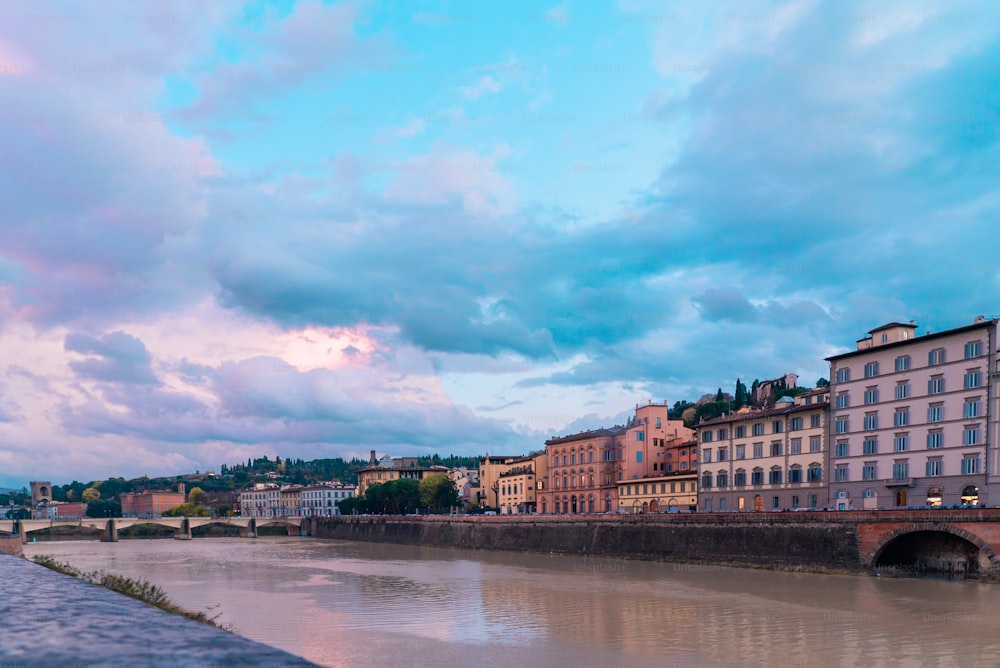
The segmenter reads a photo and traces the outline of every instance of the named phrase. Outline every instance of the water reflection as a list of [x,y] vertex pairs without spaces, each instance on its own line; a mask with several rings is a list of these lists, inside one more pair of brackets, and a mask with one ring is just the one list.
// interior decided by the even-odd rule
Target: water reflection
[[620,560],[482,552],[288,538],[232,539],[43,543],[28,545],[25,552],[50,554],[84,569],[100,568],[153,581],[185,608],[204,609],[217,604],[221,622],[232,624],[239,633],[327,665],[587,666],[636,665],[997,665],[1000,661],[1000,638],[993,612],[1000,603],[1000,586],[974,583],[800,574]]

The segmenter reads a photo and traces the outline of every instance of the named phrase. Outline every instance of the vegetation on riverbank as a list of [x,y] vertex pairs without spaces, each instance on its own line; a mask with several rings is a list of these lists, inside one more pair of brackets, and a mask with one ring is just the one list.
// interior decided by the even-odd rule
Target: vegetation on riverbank
[[34,562],[49,569],[116,592],[143,602],[170,613],[175,614],[228,631],[233,632],[232,626],[219,624],[217,620],[219,615],[210,616],[204,612],[196,612],[184,609],[172,601],[161,588],[145,580],[131,578],[106,572],[101,570],[89,572],[82,571],[67,563],[58,561],[47,555],[37,555],[32,558]]

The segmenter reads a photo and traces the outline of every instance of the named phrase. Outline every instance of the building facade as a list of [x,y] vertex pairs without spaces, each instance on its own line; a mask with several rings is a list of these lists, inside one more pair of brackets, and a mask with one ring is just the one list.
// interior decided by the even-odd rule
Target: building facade
[[508,470],[500,474],[498,480],[498,506],[500,515],[532,514],[538,512],[538,492],[544,492],[547,477],[548,457],[543,451],[525,457],[514,459]]
[[829,493],[824,471],[825,465],[830,392],[828,388],[818,388],[795,396],[778,399],[772,408],[745,407],[721,417],[703,422],[697,426],[697,437],[701,450],[698,464],[699,480],[699,511],[770,511],[802,508],[817,509],[827,506]]
[[303,487],[300,491],[300,498],[301,506],[298,515],[308,517],[322,517],[335,516],[341,514],[338,505],[342,500],[354,497],[355,487],[336,482]]
[[265,518],[282,517],[284,510],[282,501],[281,488],[275,483],[257,483],[253,488],[242,490],[239,497],[240,513],[242,517]]
[[478,480],[478,486],[470,488],[471,502],[484,508],[499,509],[500,476],[510,470],[513,462],[520,458],[515,456],[487,455],[479,459]]
[[617,426],[612,428],[592,430],[564,437],[555,437],[546,441],[546,453],[548,460],[548,483],[543,491],[537,494],[537,502],[540,513],[569,514],[604,512],[613,512],[617,509],[618,454],[624,447],[625,427]]
[[989,504],[987,490],[998,475],[998,454],[997,356],[998,320],[978,317],[973,324],[917,337],[915,324],[894,322],[872,330],[857,342],[856,350],[826,358],[830,365],[832,413],[830,432],[831,502],[837,509]]
[[442,466],[420,467],[417,457],[392,458],[384,457],[380,460],[375,460],[375,451],[371,451],[371,465],[358,471],[358,477],[357,496],[362,497],[370,486],[376,484],[382,484],[393,480],[406,479],[422,480],[425,476],[440,473],[447,473],[448,469]]
[[130,493],[121,493],[120,498],[123,517],[158,517],[163,513],[187,502],[184,483],[180,483],[177,492],[167,491],[152,491],[148,490]]

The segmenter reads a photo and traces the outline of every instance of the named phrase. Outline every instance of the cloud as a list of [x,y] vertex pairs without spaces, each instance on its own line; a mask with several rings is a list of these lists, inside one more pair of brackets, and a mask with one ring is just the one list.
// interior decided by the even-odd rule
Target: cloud
[[79,376],[98,381],[136,385],[157,384],[158,382],[151,368],[151,357],[142,341],[122,331],[115,331],[98,338],[78,333],[71,333],[65,337],[65,350],[87,355],[87,359],[70,361],[70,367]]
[[474,85],[459,88],[460,92],[468,99],[477,99],[486,94],[500,93],[501,89],[501,84],[491,76],[485,75],[478,80]]

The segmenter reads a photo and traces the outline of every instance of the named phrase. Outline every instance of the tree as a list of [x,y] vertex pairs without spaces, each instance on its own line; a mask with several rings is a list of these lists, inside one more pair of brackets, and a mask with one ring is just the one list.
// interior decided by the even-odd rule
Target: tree
[[720,386],[717,391],[715,398],[716,403],[717,402],[721,402],[725,401],[725,396]]
[[201,487],[196,486],[191,489],[188,494],[188,503],[195,505],[199,505],[203,506],[207,505],[209,500],[208,495]]
[[206,517],[210,515],[208,508],[202,505],[194,504],[189,502],[180,505],[172,509],[163,512],[162,515],[180,517],[180,516],[193,517]]
[[98,518],[111,517],[120,517],[122,513],[119,501],[98,499],[88,503],[85,513],[88,517]]
[[88,503],[96,501],[101,497],[100,491],[96,487],[92,486],[85,489],[82,493],[82,497],[83,501]]
[[823,376],[816,381],[815,386],[818,388],[824,388],[830,386],[830,381]]
[[736,384],[734,403],[734,408],[737,409],[746,405],[749,403],[749,395],[745,384],[738,378]]
[[697,414],[697,410],[695,406],[690,406],[684,410],[681,417],[685,426],[691,428],[696,424]]
[[421,506],[436,510],[449,508],[458,504],[458,492],[454,481],[449,478],[447,474],[441,473],[427,476],[419,482],[419,494]]

